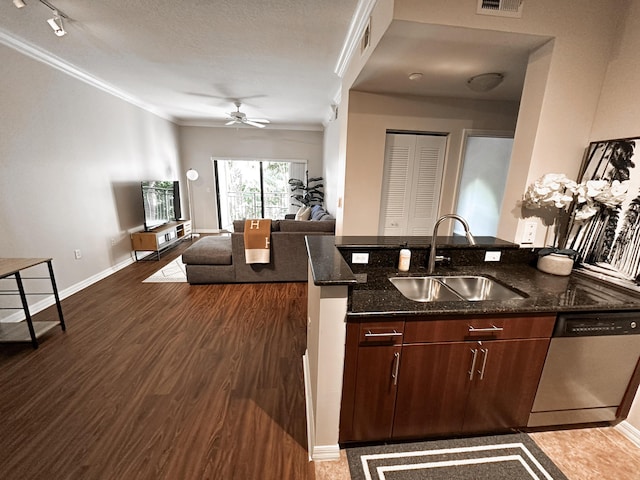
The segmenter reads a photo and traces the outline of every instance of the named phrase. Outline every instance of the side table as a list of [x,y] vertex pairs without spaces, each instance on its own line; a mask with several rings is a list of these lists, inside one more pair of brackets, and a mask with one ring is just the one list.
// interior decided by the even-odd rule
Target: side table
[[[25,316],[25,322],[9,323],[2,323],[0,327],[0,342],[31,342],[34,349],[38,347],[38,337],[60,324],[62,331],[66,330],[60,301],[52,265],[52,258],[0,258],[0,279],[5,279],[14,276],[16,281],[17,290],[0,290],[1,295],[19,295]],[[59,321],[33,322],[31,316],[27,299],[27,295],[50,295],[54,295]],[[25,293],[23,279],[40,280],[45,280],[49,278],[53,291],[45,293]],[[45,263],[47,264],[49,277],[22,277],[21,272],[27,269]],[[16,310],[20,307],[2,307],[1,309]]]

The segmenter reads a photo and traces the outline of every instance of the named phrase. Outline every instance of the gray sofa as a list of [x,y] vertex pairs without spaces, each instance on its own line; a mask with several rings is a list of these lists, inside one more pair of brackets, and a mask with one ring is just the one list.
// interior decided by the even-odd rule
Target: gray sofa
[[301,282],[307,280],[307,254],[305,240],[306,235],[333,235],[335,231],[335,220],[331,216],[319,221],[286,219],[272,221],[269,264],[246,264],[244,248],[244,220],[234,221],[234,232],[228,235],[202,237],[183,252],[182,259],[186,265],[187,281],[191,284],[281,282]]

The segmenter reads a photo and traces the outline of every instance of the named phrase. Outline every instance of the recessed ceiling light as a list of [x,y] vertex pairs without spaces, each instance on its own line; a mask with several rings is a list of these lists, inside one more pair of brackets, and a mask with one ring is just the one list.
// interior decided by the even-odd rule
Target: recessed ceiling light
[[13,0],[13,2],[14,6],[18,8],[22,8],[26,6],[25,2],[22,0]]
[[413,73],[409,74],[408,78],[413,81],[420,80],[423,76],[423,74],[418,72]]

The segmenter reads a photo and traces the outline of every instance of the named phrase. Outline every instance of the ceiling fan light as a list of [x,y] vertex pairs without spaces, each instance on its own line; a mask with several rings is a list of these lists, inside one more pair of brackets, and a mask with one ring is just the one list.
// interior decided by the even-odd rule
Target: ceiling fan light
[[15,7],[21,9],[19,8],[24,8],[26,5],[26,3],[22,0],[13,0],[13,3]]
[[502,83],[504,79],[504,75],[500,73],[486,73],[472,77],[467,80],[467,86],[472,90],[478,92],[487,92],[495,88]]

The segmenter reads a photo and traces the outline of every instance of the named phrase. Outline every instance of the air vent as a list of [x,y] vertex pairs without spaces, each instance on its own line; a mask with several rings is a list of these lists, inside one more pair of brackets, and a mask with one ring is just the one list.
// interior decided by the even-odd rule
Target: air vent
[[478,0],[477,9],[477,14],[495,16],[520,18],[522,15],[524,0]]
[[363,32],[361,39],[361,54],[362,54],[369,48],[371,39],[371,18],[370,16]]

